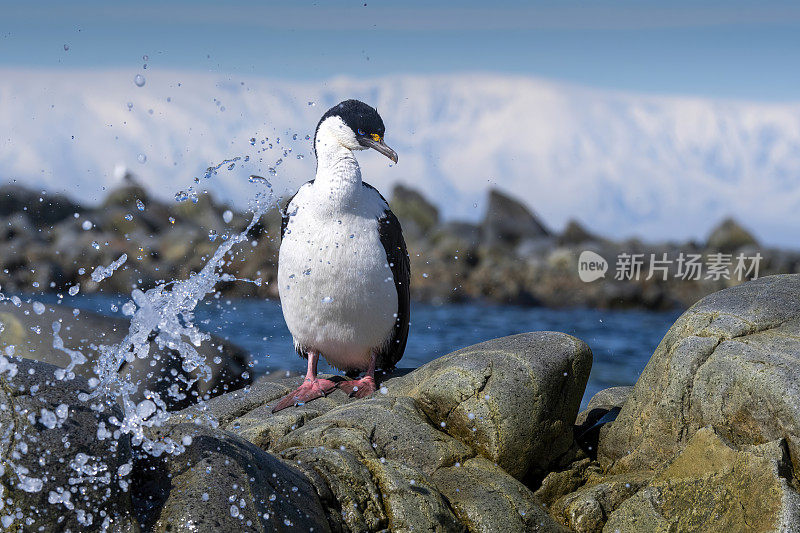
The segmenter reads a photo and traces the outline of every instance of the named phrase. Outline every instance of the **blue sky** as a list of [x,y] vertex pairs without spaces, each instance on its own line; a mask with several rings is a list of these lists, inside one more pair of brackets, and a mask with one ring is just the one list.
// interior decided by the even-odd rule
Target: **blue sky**
[[181,1],[163,2],[22,2],[4,6],[0,29],[0,66],[44,68],[142,68],[142,56],[147,54],[149,69],[175,68],[280,78],[315,80],[340,75],[371,77],[392,73],[427,73],[481,71],[531,75],[598,87],[662,94],[683,94],[771,101],[800,101],[800,6],[795,2],[668,2],[510,2],[392,2],[363,0],[336,2],[276,2],[268,3]]

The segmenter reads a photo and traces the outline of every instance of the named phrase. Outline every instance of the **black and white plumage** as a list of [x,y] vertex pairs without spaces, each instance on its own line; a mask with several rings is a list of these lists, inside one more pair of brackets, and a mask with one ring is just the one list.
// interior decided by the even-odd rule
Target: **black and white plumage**
[[[353,151],[373,148],[396,162],[398,156],[383,143],[384,125],[376,110],[357,100],[347,100],[327,111],[318,124],[314,141],[317,166],[315,179],[303,185],[289,201],[282,221],[278,271],[278,283],[283,313],[298,353],[309,360],[306,382],[276,406],[276,410],[326,394],[336,385],[361,397],[374,390],[374,371],[376,367],[393,369],[405,350],[410,318],[410,273],[409,258],[399,222],[380,193],[361,179],[361,172]],[[337,384],[316,378],[316,361],[320,355],[332,365],[345,371],[367,371],[365,378]]]

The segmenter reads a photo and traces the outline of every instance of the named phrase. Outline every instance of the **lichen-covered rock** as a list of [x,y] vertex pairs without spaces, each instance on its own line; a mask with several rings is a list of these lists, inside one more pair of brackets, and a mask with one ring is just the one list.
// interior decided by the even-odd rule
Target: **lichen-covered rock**
[[571,336],[549,332],[516,335],[475,345],[442,357],[411,372],[400,370],[382,380],[380,392],[365,400],[352,400],[338,389],[326,397],[272,414],[269,408],[303,378],[261,380],[245,391],[237,391],[175,414],[182,421],[216,419],[221,427],[245,438],[302,470],[315,486],[333,530],[352,531],[560,531],[563,527],[550,517],[528,487],[518,480],[533,472],[544,471],[572,446],[572,426],[591,365],[591,352],[585,344]]
[[[566,531],[549,516],[538,500],[527,487],[507,474],[495,464],[482,457],[467,460],[464,464],[440,469],[433,476],[436,486],[450,502],[454,512],[460,522],[466,525],[469,531],[483,532],[534,531]],[[503,498],[488,498],[487,493],[503,494]]]
[[677,320],[657,348],[616,420],[601,436],[598,457],[616,471],[655,470],[675,457],[699,428],[710,425],[734,446],[756,445],[782,438],[797,438],[800,434],[800,390],[797,386],[800,364],[800,275],[782,275],[763,278],[715,293],[697,303]]
[[296,470],[250,443],[230,433],[193,423],[176,423],[149,431],[151,438],[168,439],[186,449],[181,453],[143,460],[138,463],[134,488],[137,510],[145,528],[157,533],[166,532],[292,532],[296,531],[324,533],[330,530],[316,492],[306,477]]
[[[70,363],[71,359],[67,353],[53,348],[53,322],[60,323],[60,335],[66,348],[82,352],[89,362],[75,367],[75,373],[88,379],[95,376],[93,364],[99,357],[96,345],[111,345],[120,342],[128,332],[130,323],[126,320],[104,316],[85,311],[75,314],[70,307],[55,305],[39,308],[38,314],[30,303],[21,303],[18,307],[7,299],[0,302],[0,346],[14,346],[15,355],[65,367]],[[136,359],[123,365],[120,374],[139,386],[131,399],[141,401],[145,390],[158,392],[171,410],[184,408],[196,402],[198,397],[210,397],[243,387],[252,381],[247,368],[248,355],[234,344],[213,336],[196,349],[204,355],[212,373],[211,380],[199,379],[190,390],[173,390],[186,377],[195,378],[198,372],[187,373],[182,367],[182,361],[175,353],[167,349],[160,349],[152,342],[148,359]]]
[[737,450],[731,447],[710,428],[702,428],[694,434],[681,454],[664,470],[648,483],[647,487],[626,500],[610,515],[603,530],[608,532],[659,531],[740,531],[759,532],[800,530],[800,495],[792,485],[790,459],[783,439],[756,446],[750,446]]
[[44,363],[22,359],[0,357],[0,492],[0,523],[2,531],[86,531],[137,532],[138,526],[131,511],[128,488],[132,459],[128,438],[111,439],[102,429],[112,429],[111,417],[122,418],[118,408],[100,401],[86,402],[79,400],[79,395],[89,390],[86,379],[58,380],[54,375],[57,367]]
[[558,499],[550,508],[550,512],[562,523],[574,531],[581,532],[596,532],[602,530],[608,515],[628,498],[647,485],[652,474],[646,473],[623,474],[605,477],[596,472],[589,472],[586,484],[579,489]]

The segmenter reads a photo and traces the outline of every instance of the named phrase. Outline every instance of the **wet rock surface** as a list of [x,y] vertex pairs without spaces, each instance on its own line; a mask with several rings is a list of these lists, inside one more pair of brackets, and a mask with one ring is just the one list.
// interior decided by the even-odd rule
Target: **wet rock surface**
[[158,532],[238,531],[247,532],[329,532],[328,523],[314,488],[302,473],[248,442],[230,433],[191,423],[182,423],[155,429],[150,433],[151,437],[172,441],[185,447],[185,451],[177,455],[167,454],[157,458],[145,457],[136,465],[139,472],[133,487],[134,502],[144,530]]
[[131,508],[130,496],[127,490],[132,463],[132,455],[127,438],[114,439],[103,430],[113,427],[109,418],[121,416],[117,407],[100,402],[90,403],[79,400],[79,395],[89,390],[86,380],[78,377],[73,380],[57,380],[54,375],[57,367],[44,363],[8,357],[3,364],[13,366],[0,373],[0,521],[2,531],[90,531],[137,532],[138,527]]

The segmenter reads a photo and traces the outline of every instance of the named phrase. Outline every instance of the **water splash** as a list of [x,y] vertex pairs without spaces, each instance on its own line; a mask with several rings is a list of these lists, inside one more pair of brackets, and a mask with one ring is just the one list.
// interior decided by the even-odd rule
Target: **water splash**
[[[187,279],[164,283],[146,291],[136,289],[131,292],[132,301],[123,306],[123,312],[131,315],[129,332],[119,344],[98,346],[100,356],[94,368],[97,379],[96,388],[86,399],[101,397],[114,399],[123,405],[124,416],[119,428],[122,433],[130,434],[133,444],[154,455],[183,452],[184,446],[180,443],[169,441],[150,441],[144,429],[162,424],[168,417],[166,402],[155,392],[145,392],[146,399],[138,403],[130,399],[136,391],[136,385],[121,377],[118,372],[123,363],[149,357],[151,340],[161,349],[171,349],[181,356],[183,370],[193,376],[184,385],[187,390],[200,379],[211,380],[211,368],[196,348],[211,337],[197,328],[193,322],[195,308],[205,296],[215,292],[217,283],[238,280],[260,284],[261,280],[238,279],[222,271],[233,248],[243,242],[249,242],[248,234],[266,212],[274,207],[272,191],[266,188],[256,194],[250,205],[252,219],[245,229],[223,241],[201,270]],[[120,259],[106,269],[111,269]]]
[[98,283],[110,276],[127,261],[127,254],[123,253],[119,258],[106,267],[101,266],[97,266],[90,276],[93,281]]

